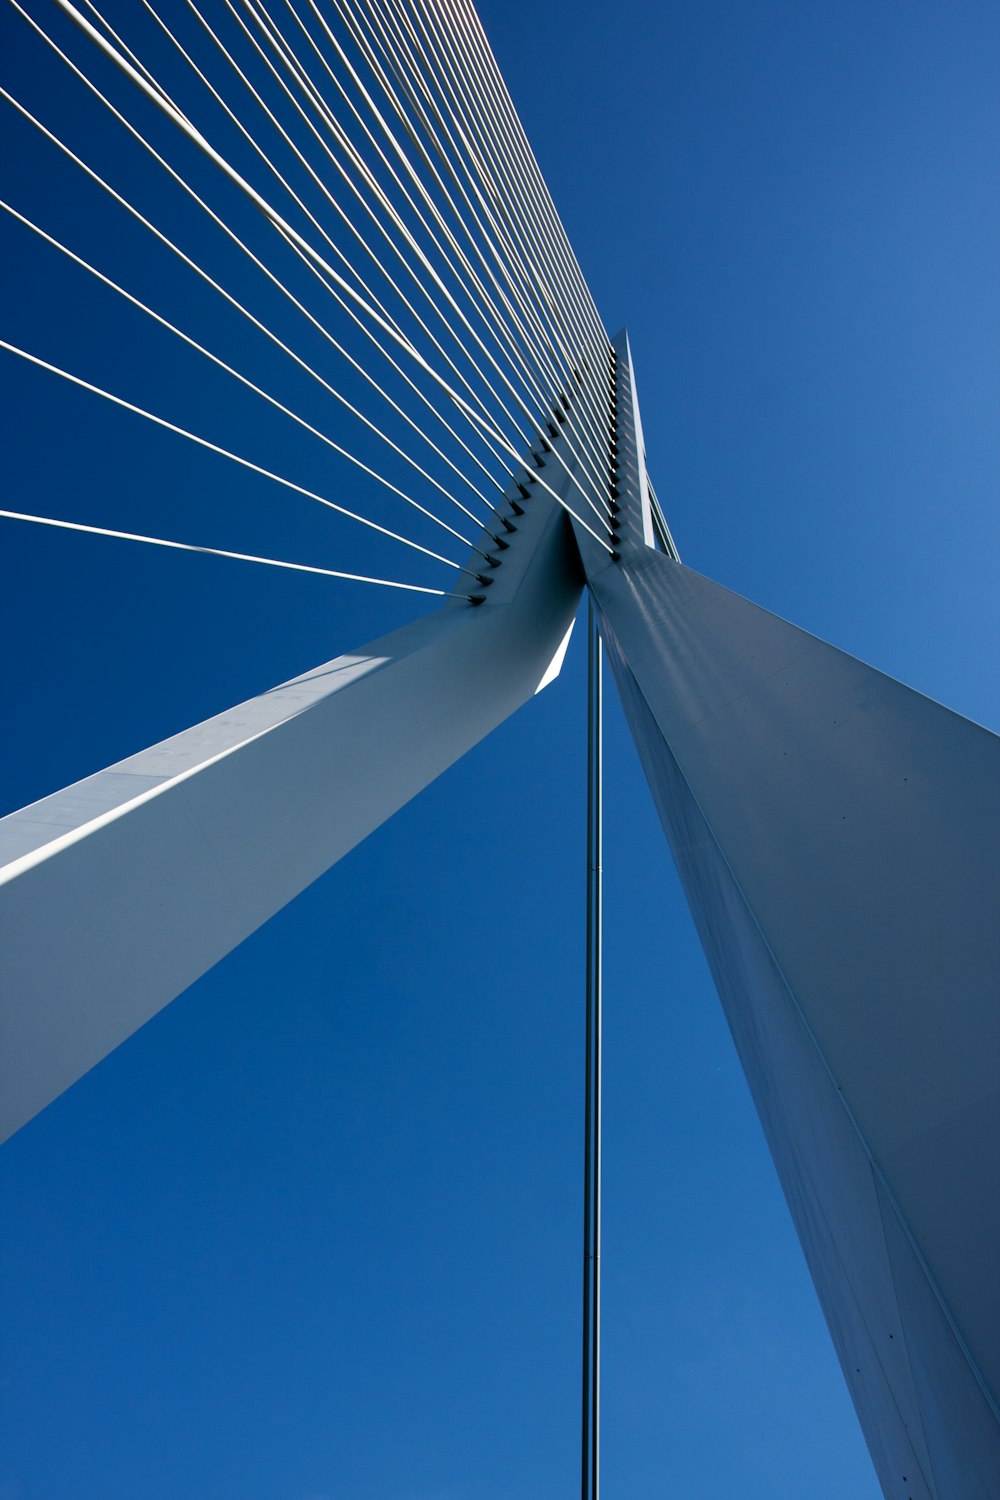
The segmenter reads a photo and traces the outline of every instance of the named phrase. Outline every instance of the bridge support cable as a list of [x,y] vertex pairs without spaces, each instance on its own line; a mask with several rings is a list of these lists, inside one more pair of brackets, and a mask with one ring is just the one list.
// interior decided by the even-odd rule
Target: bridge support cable
[[290,561],[269,558],[201,545],[154,537],[60,519],[0,509],[0,518],[29,523],[113,539],[130,541],[159,547],[263,565],[288,570],[345,580],[370,584],[440,597],[471,600],[471,595],[453,593],[437,588],[356,574]]
[[[194,124],[188,101],[170,92],[152,67],[106,22],[95,0],[81,0],[95,19],[96,26],[70,0],[57,0],[57,7],[253,203],[285,245],[439,422],[467,460],[463,466],[410,413],[328,329],[326,319],[313,313],[96,86],[17,0],[13,7],[147,153],[392,410],[393,420],[399,419],[474,495],[497,519],[488,541],[503,550],[502,532],[510,532],[512,519],[501,511],[513,475],[522,470],[516,487],[523,493],[526,482],[557,501],[608,553],[613,551],[609,483],[602,473],[603,458],[592,436],[601,424],[599,400],[581,388],[590,361],[581,355],[574,374],[581,387],[560,378],[560,365],[553,362],[557,342],[545,334],[540,318],[559,319],[531,264],[501,229],[499,213],[506,222],[517,221],[505,205],[498,205],[495,184],[500,179],[481,175],[475,191],[489,219],[468,223],[450,191],[441,196],[428,191],[428,184],[410,159],[417,144],[417,160],[433,165],[434,147],[407,126],[410,151],[407,151],[351,62],[348,72],[370,111],[375,130],[366,123],[364,113],[352,105],[349,114],[364,132],[379,161],[368,163],[356,149],[280,26],[259,0],[240,0],[250,25],[231,3],[227,10],[328,161],[339,164],[323,138],[325,130],[348,157],[362,185],[340,172],[369,217],[398,252],[397,236],[420,262],[409,267],[418,283],[426,277],[447,300],[485,357],[486,366],[471,360],[469,347],[459,339],[458,351],[473,378],[468,378],[424,323],[421,324],[460,388],[457,389],[420,352],[388,306],[361,279],[361,293],[243,177],[242,171],[213,147]],[[478,526],[481,519],[411,454],[409,445],[397,442],[164,235],[16,101],[5,97],[105,190],[315,380],[399,459]],[[143,0],[144,10],[181,59],[188,77],[195,76],[326,245],[336,252],[345,272],[357,282],[358,272],[149,0]],[[300,164],[356,238],[368,243],[193,2],[189,7],[212,43],[232,66]],[[351,461],[358,458],[199,341],[181,332],[178,325],[132,297],[133,304]],[[446,275],[454,278],[493,341],[524,384],[530,403],[523,399],[489,348],[476,332],[431,261],[436,254]],[[474,429],[473,442],[484,445],[485,459],[450,424],[419,382],[428,380]],[[286,9],[337,90],[338,97],[348,103],[350,95],[326,60],[321,46],[289,0]],[[363,461],[360,467],[450,534],[461,535],[419,501]],[[129,299],[132,295],[50,235],[48,240],[107,285]],[[496,291],[503,311],[461,247],[460,236],[465,234]],[[525,423],[534,438],[527,471],[520,443]],[[497,398],[497,382],[510,394],[500,403],[500,418],[487,416]],[[472,477],[480,471],[500,500],[492,500]],[[311,13],[321,20],[327,41],[337,42],[318,9],[310,0]],[[431,98],[430,82],[420,71],[412,83]],[[443,100],[453,126],[467,140],[449,101]],[[397,360],[379,339],[377,330],[401,353]],[[411,230],[402,214],[416,214],[420,228]],[[380,188],[375,169],[388,173],[392,181]],[[370,45],[366,55],[373,59],[376,91],[380,69]],[[479,154],[469,146],[467,154],[479,173]],[[497,421],[509,421],[517,447]],[[386,193],[403,194],[399,212]],[[430,239],[427,254],[417,240],[421,231]],[[440,186],[445,183],[436,165],[431,178]],[[397,283],[388,278],[394,297],[402,295]],[[493,261],[503,270],[503,281],[491,270]],[[39,233],[46,233],[21,215],[22,221]],[[435,112],[442,125],[449,125],[439,107]],[[563,349],[564,364],[574,357],[568,348]],[[512,301],[504,291],[504,280],[515,294]],[[379,132],[386,138],[387,150],[379,144]],[[581,497],[583,514],[572,493]],[[452,214],[458,236],[446,216]],[[340,47],[338,55],[350,62]],[[403,174],[392,163],[406,167]]]
[[[322,123],[349,158],[367,188],[417,258],[425,272],[516,399],[521,399],[429,258],[397,210],[331,110],[306,66],[261,0],[241,1]],[[522,390],[546,412],[548,399],[521,345],[515,340],[487,291],[468,262],[457,268],[449,251],[445,249],[359,111],[351,109],[378,158],[452,280],[521,382]],[[382,233],[399,252],[381,215],[373,212],[368,195],[363,195],[366,208]],[[324,58],[291,4],[288,10],[322,62]],[[403,262],[426,296],[428,291],[418,272]],[[348,103],[349,99],[332,69],[327,70]],[[369,98],[376,119],[385,125],[380,113]]]
[[[425,34],[419,37],[415,28],[418,13],[387,7],[384,15],[380,7],[369,3],[366,7],[379,48],[418,117],[422,128],[459,192],[486,245],[492,251],[506,277],[515,272],[520,284],[523,307],[532,309],[533,316],[555,317],[555,310],[546,297],[538,295],[542,285],[537,266],[524,259],[495,216],[491,203],[497,204],[496,179],[485,171],[485,158],[475,148],[455,115],[454,94],[444,91],[442,81],[450,71],[449,52],[460,50],[463,41],[456,30],[438,57]],[[363,48],[373,69],[377,68],[366,33],[344,0],[339,0],[342,13],[352,21],[355,40]],[[393,95],[396,109],[410,134],[416,134],[397,98]],[[539,349],[551,354],[551,336],[543,333]],[[529,211],[529,205],[515,198],[519,212]],[[434,114],[441,137],[428,117],[427,108]],[[387,93],[390,88],[380,67],[378,74]],[[416,90],[419,84],[427,106],[425,110]],[[476,197],[476,204],[469,197],[463,177]],[[498,255],[495,248],[502,245],[507,259]],[[431,161],[428,168],[440,179]]]
[[[376,7],[368,7],[371,30],[367,30],[344,0],[338,0],[338,9],[409,139],[490,279],[536,360],[547,360],[549,373],[553,373],[551,337],[542,324],[536,286],[525,279],[515,250],[504,239],[480,191],[487,184],[476,181],[475,163],[470,167],[459,154],[455,159],[446,151],[421,100],[421,92],[454,151],[455,142],[436,104],[424,66],[410,50],[406,37],[386,30],[387,22]],[[419,122],[415,126],[375,52],[380,53]],[[534,327],[527,333],[497,277],[499,270],[522,314]],[[462,201],[465,209],[460,208],[434,160],[436,155]],[[317,9],[315,0],[308,1],[340,55],[342,50]],[[479,202],[472,202],[458,169],[462,168]],[[403,161],[419,183],[419,177],[403,153]],[[564,383],[565,374],[555,374],[558,388]],[[351,74],[362,90],[363,86],[352,67]]]
[[[372,111],[393,150],[398,156],[454,251],[461,258],[463,274],[457,273],[424,219],[420,218],[427,232],[450,268],[463,292],[469,294],[469,277],[478,294],[478,299],[471,298],[477,313],[482,316],[483,305],[487,306],[493,321],[501,331],[517,357],[522,369],[526,368],[525,352],[529,350],[536,362],[543,361],[548,352],[544,345],[528,343],[525,350],[519,350],[501,316],[459,246],[437,206],[394,135],[325,19],[313,0],[308,0],[311,9],[327,38]],[[385,74],[373,56],[367,35],[348,6],[340,5],[341,13],[351,26],[352,32],[374,73],[380,86],[404,124],[411,139],[419,146],[416,133],[408,120]],[[516,313],[505,296],[478,242],[470,231],[425,151],[420,149],[421,157],[430,170],[463,231],[468,235],[475,252],[489,275],[509,314],[516,320]],[[338,77],[323,56],[322,51],[290,1],[286,0],[286,6],[321,61],[326,71],[364,129],[369,140],[374,141],[370,131],[346,93]],[[419,213],[409,194],[399,181],[398,174],[390,167],[393,179],[405,194],[411,206]],[[415,75],[421,73],[421,65],[411,57],[410,66]],[[388,166],[384,153],[375,145],[381,161]],[[433,132],[425,116],[422,121],[425,131]],[[428,81],[421,75],[419,81],[426,91]],[[260,0],[256,0],[259,10],[265,10]],[[522,312],[529,305],[522,300]]]
[[[17,100],[1,87],[0,95],[97,185],[153,235],[242,316],[247,319],[278,348],[296,363],[298,367],[355,415],[378,436],[382,436],[377,428],[363,416],[321,375],[275,333],[234,297],[167,236],[153,224]],[[376,380],[369,370],[350,355],[287,289],[275,280],[275,284],[328,342],[332,345],[407,424],[448,466],[488,508],[495,511],[495,507],[463,469],[458,466],[419,426]],[[413,392],[425,407],[459,445],[491,486],[503,493],[505,486],[450,424],[444,414],[419,387],[408,373],[379,342],[377,337],[333,287],[324,282],[345,312]],[[2,205],[25,225],[41,235],[57,248],[148,313],[152,317],[186,338],[165,319],[141,303],[99,271],[8,205]],[[479,520],[443,488],[442,493],[475,522]],[[354,457],[323,434],[317,434],[352,461]],[[249,250],[233,237],[235,242],[255,264],[260,264]],[[301,420],[289,411],[294,420]],[[440,489],[435,480],[430,482]],[[259,267],[269,274],[266,267]],[[404,455],[410,463],[410,455]],[[234,115],[234,123],[239,123]]]
[[[144,7],[176,50],[311,225],[339,256],[339,249],[323,226],[247,127],[148,0],[143,0]],[[323,282],[343,311],[361,331],[379,354],[391,367],[481,471],[491,485],[503,492],[505,486],[474,452],[407,372],[382,345],[375,334],[334,286]],[[485,505],[493,507],[473,479],[448,456],[437,445],[397,404],[393,403],[396,409],[418,434]],[[225,49],[193,3],[191,9],[224,54]],[[391,400],[363,366],[351,359],[352,364],[371,382],[380,395]],[[374,299],[374,294],[359,277],[360,288]],[[376,302],[383,314],[388,316],[387,308]],[[97,13],[92,0],[87,0],[88,6]],[[135,55],[129,52],[130,59],[137,61]]]
[[[306,266],[331,280],[351,301],[407,353],[477,426],[496,440],[502,437],[473,386],[468,387],[474,401],[482,407],[482,414],[472,408],[424,358],[391,317],[357,291],[203,136],[156,83],[150,82],[95,29],[68,0],[54,0],[57,5],[112,62],[194,143],[235,187],[242,191]],[[179,173],[150,145],[132,123],[125,118],[15,0],[9,0],[35,30],[159,164],[280,289],[285,290],[264,264],[238,240],[231,229],[195,192]],[[338,249],[346,269],[356,273]],[[329,201],[341,212],[333,198]]]
[[[0,198],[0,208],[124,299],[216,366],[341,456],[353,463],[467,547],[472,543],[446,522],[339,445],[330,437],[161,315],[5,202]],[[478,524],[477,518],[464,507],[460,507],[470,520]]]
[[[381,215],[375,212],[370,201],[370,195],[363,192],[349,175],[337,156],[328,147],[322,137],[249,28],[228,0],[227,5],[245,35],[299,115],[307,125],[329,161],[336,169],[377,228],[397,255],[415,283],[427,296],[430,304],[438,314],[459,350],[472,365],[484,390],[488,391],[495,402],[498,398],[497,393],[442,314],[418,274],[408,262],[388,230]],[[455,303],[401,219],[381,192],[370,173],[365,168],[367,185],[371,193],[375,192],[384,209],[391,213],[394,221],[408,243],[421,259],[424,265],[457,313],[502,382],[522,415],[534,429],[535,439],[545,442],[544,420],[521,399],[514,387]],[[166,91],[158,84],[151,84],[134,69],[131,64],[94,29],[67,0],[57,0],[61,7],[76,21],[107,55],[132,77],[133,81],[145,92],[202,146],[236,180],[231,168],[213,151],[172,101]],[[446,359],[453,374],[461,381],[467,392],[476,402],[483,416],[488,416],[488,410],[478,392],[461,374],[409,301],[405,298],[399,285],[374,254],[370,244],[353,223],[329,192],[322,180],[291,140],[272,112],[268,110],[268,116],[321,188],[328,199],[368,254],[373,256],[376,265],[397,295],[404,298],[405,307],[417,321],[422,330],[433,342],[439,353]],[[291,227],[279,221],[272,210],[268,215],[281,231],[296,252],[302,255],[304,242],[299,243],[299,238],[289,232]],[[324,117],[336,128],[336,139],[349,153],[354,161],[360,160],[343,133],[320,100],[320,106],[324,111]],[[509,408],[500,403],[501,410],[515,430],[519,430],[517,420]],[[222,48],[224,54],[246,83],[250,86],[245,76],[226,49]],[[311,252],[311,265],[314,271],[319,263],[315,252]],[[565,465],[562,455],[556,451],[555,456],[558,463]],[[219,39],[212,30],[208,28],[216,43],[221,47]],[[256,18],[256,11],[248,5],[249,13]],[[259,95],[253,91],[259,103],[266,109]],[[250,186],[240,179],[240,183],[246,191]],[[593,507],[593,501],[585,495],[589,504]],[[366,289],[366,295],[371,296],[370,289]],[[328,275],[332,268],[326,267]],[[350,267],[352,273],[356,275],[354,268]]]
[[[466,66],[454,72],[462,88],[471,93],[470,125],[479,132],[481,149],[491,150],[482,137],[484,131],[492,143],[493,158],[502,180],[506,174],[507,192],[497,197],[498,212],[505,213],[511,234],[519,238],[530,261],[540,254],[545,259],[557,296],[547,298],[555,314],[557,307],[573,309],[577,330],[590,329],[592,360],[578,360],[593,403],[592,413],[604,412],[604,393],[599,380],[609,343],[594,303],[509,94],[475,12],[469,13],[467,26],[455,28],[456,49]],[[511,202],[524,205],[524,215],[508,213]],[[520,223],[523,216],[535,231],[530,236]],[[542,285],[545,279],[536,271]],[[447,58],[447,46],[441,52]]]
[[[338,247],[314,214],[195,60],[166,24],[148,0],[143,0],[144,7],[186,63],[311,225],[331,248],[339,253]],[[450,423],[445,414],[424,392],[409,373],[387,350],[372,330],[334,286],[325,283],[340,307],[421,403],[463,451],[492,487],[504,493],[505,485]],[[482,502],[492,509],[494,505],[481,491],[473,478],[447,455],[421,429],[414,427],[419,434]],[[221,44],[193,3],[190,8],[222,51]],[[481,438],[493,457],[498,457],[485,438]],[[381,311],[388,316],[387,310],[379,304]],[[364,291],[364,282],[358,283]]]
[[[235,246],[263,273],[272,284],[310,324],[407,423],[421,438],[437,451],[436,445],[378,383],[365,366],[355,359],[316,317],[151,145],[21,7],[18,0],[11,0],[12,4],[130,134],[212,220]],[[392,448],[447,498],[473,519],[477,519],[438,481],[429,476],[411,456],[389,438],[338,390],[320,376],[286,345],[142,216],[5,90],[0,89],[0,94],[122,205],[149,228],[230,303],[287,353],[365,426]],[[355,322],[366,328],[313,261],[303,257],[293,240],[280,231],[290,247],[329,294],[333,296]],[[159,90],[172,111],[177,109],[166,94]]]
[[[443,76],[450,77],[452,98],[464,97],[463,117],[483,161],[492,161],[495,175],[494,186],[506,178],[509,192],[498,199],[506,205],[523,204],[528,221],[534,223],[539,234],[533,241],[561,296],[549,304],[555,317],[560,307],[569,326],[588,331],[599,347],[606,347],[608,339],[533,154],[520,148],[525,136],[516,111],[501,78],[496,88],[490,78],[500,76],[476,14],[470,13],[467,24],[445,34],[427,6],[417,0],[412,19],[407,9],[399,5],[396,10],[412,33],[415,20],[427,36],[437,23],[440,40],[436,54]],[[512,235],[523,234],[516,218],[510,225]],[[468,144],[460,154],[463,160],[469,155]]]
[[[534,192],[528,200],[529,209],[542,216],[550,227],[549,243],[555,247],[558,258],[565,269],[566,282],[571,303],[591,331],[599,346],[607,346],[609,341],[592,295],[548,188],[474,6],[465,4],[460,6],[468,24],[455,28],[459,46],[471,63],[465,76],[472,78],[478,76],[487,80],[487,93],[475,115],[502,130],[511,147],[513,159],[519,162],[528,182],[534,184]],[[479,70],[473,65],[476,55],[480,60]]]
[[450,567],[458,569],[460,564],[347,508],[332,500],[266,468],[98,386],[0,338],[0,348],[17,357],[166,430],[255,474],[318,503],[341,515]]
[[[328,190],[319,175],[309,169],[327,198],[376,268],[450,369],[452,373],[489,421],[495,422],[497,418],[490,408],[491,403],[509,423],[512,433],[520,435],[517,420],[504,403],[438,305],[432,293],[408,259],[398,240],[394,238],[383,216],[388,213],[405,241],[413,249],[413,238],[366,168],[362,177],[366,191],[356,183],[337,154],[329,146],[254,34],[229,0],[225,0],[228,9],[267,69],[310,132],[314,140],[399,262],[409,279],[424,298],[458,352],[472,368],[479,381],[478,388],[465,376],[412,303],[397,279],[380,260],[372,244]],[[337,125],[335,138],[348,159],[356,163],[357,157],[344,132]],[[372,197],[377,200],[382,212],[373,205]],[[282,134],[290,142],[287,132],[279,125]],[[501,379],[509,386],[505,376],[498,369]],[[256,12],[248,7],[251,17],[256,18]],[[366,295],[372,300],[370,289],[366,288]],[[293,147],[302,161],[306,159]],[[292,241],[293,249],[300,248]]]
[[[246,23],[229,0],[225,3],[241,30],[334,167],[398,259],[410,278],[421,292],[466,361],[471,365],[483,388],[488,391],[514,429],[519,431],[517,418],[504,403],[438,305],[419,272],[412,266],[384,220],[384,215],[388,214],[399,233],[421,264],[490,365],[524,418],[534,427],[535,438],[544,442],[544,419],[525,402],[456,302],[411,233],[355,150],[346,134],[336,121],[279,33],[275,36],[260,15],[268,16],[262,5],[259,9],[249,0],[243,0],[244,7],[292,77],[333,133],[334,138],[360,173],[366,192],[355,182],[335,153],[331,150],[299,101]],[[406,308],[442,355],[443,350],[400,287],[376,256],[369,242],[332,198],[319,177],[313,173],[325,193],[397,295],[403,298]],[[169,107],[175,115],[180,114],[162,88],[157,87],[156,92],[161,107]],[[467,390],[477,401],[482,411],[487,415],[487,408],[469,382],[460,377]],[[371,200],[373,195],[384,212],[378,213]],[[556,453],[557,462],[564,463],[561,454]],[[543,397],[541,403],[544,412],[548,410]],[[456,367],[452,364],[453,373],[459,374]]]
[[[472,249],[490,277],[524,342],[524,349],[538,354],[538,348],[517,320],[517,314],[503,293],[477,239],[465,222],[437,169],[402,107],[387,77],[372,54],[366,33],[359,28],[354,37],[374,72],[379,84],[402,121],[407,134],[470,242]],[[376,118],[390,144],[461,263],[470,281],[480,290],[482,285],[430,193],[366,88],[314,0],[308,1],[325,35]],[[289,9],[323,63],[324,69],[384,161],[385,157],[346,90],[296,11],[287,0]],[[398,173],[387,163],[395,181],[399,182]],[[564,382],[557,378],[555,388],[560,388]],[[353,21],[353,14],[348,9],[345,14]]]
[[[408,53],[414,73],[428,80],[428,100],[433,104],[431,81],[451,121],[450,127],[436,108],[435,112],[451,147],[453,160],[474,186],[490,228],[490,236],[505,242],[512,263],[523,265],[529,286],[540,290],[550,279],[559,297],[542,296],[538,303],[549,311],[554,331],[567,322],[560,309],[573,309],[574,289],[567,287],[552,255],[552,236],[539,221],[535,198],[540,194],[544,205],[551,199],[544,182],[528,184],[512,164],[511,154],[497,134],[494,119],[497,104],[478,95],[474,86],[476,67],[468,47],[466,28],[458,27],[444,34],[438,16],[436,43],[434,20],[427,8],[415,5],[411,8],[396,7],[400,22],[405,25],[421,58],[417,64]],[[592,336],[571,313],[569,320],[570,338],[586,349]],[[524,235],[521,222],[526,215],[539,229],[533,241]],[[609,343],[602,327],[593,346],[604,355]],[[591,430],[598,460],[603,452],[601,432]],[[582,361],[569,355],[567,379]],[[506,179],[507,193],[497,194],[496,185]],[[456,66],[453,58],[464,59],[467,66]],[[594,413],[587,406],[587,417],[593,423]]]
[[[477,239],[429,155],[423,150],[421,155],[448,206],[469,242],[522,338],[524,350],[530,353],[549,392],[565,387],[572,360],[566,356],[566,369],[560,372],[554,359],[549,338],[538,319],[528,283],[517,285],[507,269],[517,270],[517,254],[508,246],[508,260],[504,259],[493,243],[498,227],[494,220],[488,229],[463,188],[462,196],[478,231]],[[327,37],[373,110],[387,137],[462,263],[467,277],[473,277],[481,298],[490,308],[495,322],[504,327],[503,321],[461,249],[434,201],[402,149],[397,138],[376,108],[358,75],[313,0],[307,0]],[[440,155],[444,157],[444,150],[431,123],[414,93],[415,83],[420,82],[428,99],[432,101],[430,82],[433,71],[408,51],[402,68],[391,52],[384,53],[420,115],[421,127]],[[384,71],[373,53],[369,36],[357,21],[348,5],[340,8],[352,26],[352,33],[412,141],[420,138]],[[485,244],[505,275],[518,304],[516,309],[512,306],[483,250]],[[454,147],[454,140],[439,111],[434,111]],[[534,332],[529,332],[520,320],[521,315],[534,322]],[[304,25],[289,0],[285,2],[304,30]],[[507,329],[506,334],[514,349],[518,347]],[[337,83],[336,74],[326,64],[327,70]],[[526,352],[521,359],[522,367],[526,365]],[[371,20],[376,21],[376,13],[372,11]]]
[[[440,376],[405,336],[401,335],[395,326],[380,315],[334,269],[246,180],[236,169],[219,154],[166,96],[118,52],[68,0],[57,0],[57,4],[175,125],[197,145],[250,200],[296,252],[314,270],[329,278],[413,358],[470,420],[482,430],[520,465],[519,453],[493,423],[487,421]],[[184,180],[157,154],[126,119],[80,74],[92,89],[131,132],[231,237],[236,238],[216,214],[203,203]],[[537,483],[583,525],[607,551],[613,550],[568,502],[564,493],[558,493],[544,476],[537,475]],[[592,508],[594,504],[579,478],[570,468],[563,457],[542,437],[542,446],[550,453],[555,451],[558,463]],[[243,246],[270,279],[280,286],[273,274]],[[33,26],[66,61],[66,57],[32,20]]]

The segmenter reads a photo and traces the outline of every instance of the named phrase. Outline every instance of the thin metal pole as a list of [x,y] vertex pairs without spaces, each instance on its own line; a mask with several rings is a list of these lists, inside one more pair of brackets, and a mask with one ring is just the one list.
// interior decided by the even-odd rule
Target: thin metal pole
[[586,984],[583,1319],[581,1500],[599,1500],[600,1340],[600,1197],[601,1137],[602,890],[603,834],[602,817],[603,652],[593,602],[588,600],[587,839]]
[[591,979],[593,944],[592,922],[593,840],[592,762],[593,758],[593,603],[588,598],[588,706],[587,731],[587,857],[586,903],[585,1051],[584,1190],[583,1239],[583,1296],[581,1500],[590,1500],[590,1474],[591,1452],[590,1439],[591,1397],[592,1209],[591,1181],[592,1167],[592,1092],[593,1024]]
[[591,789],[593,857],[592,881],[593,933],[591,967],[591,981],[593,1020],[593,1302],[592,1319],[591,1436],[592,1500],[599,1500],[600,1459],[600,1290],[602,1101],[602,957],[603,935],[603,650],[593,603],[589,600],[591,673],[592,721]]

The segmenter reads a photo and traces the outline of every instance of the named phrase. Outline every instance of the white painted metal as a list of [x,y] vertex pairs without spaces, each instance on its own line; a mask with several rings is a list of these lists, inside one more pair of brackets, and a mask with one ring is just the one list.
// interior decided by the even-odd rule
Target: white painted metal
[[480,607],[457,601],[356,653],[343,656],[2,820],[0,830],[0,988],[2,1134],[17,1129],[335,862],[537,691],[557,670],[580,595],[579,565],[564,513],[536,487],[487,590],[467,574],[461,582],[486,597]]
[[631,379],[627,348],[618,340],[623,489],[622,561],[611,564],[579,538],[613,670],[885,1493],[893,1497],[992,1500],[1000,1493],[1000,1169],[1000,738],[645,546],[634,475],[642,454],[630,425]]
[[634,469],[628,480],[629,492],[633,497],[644,545],[651,548],[655,545],[655,538],[649,482],[646,469],[646,452],[628,334],[624,329],[614,342],[615,351],[624,376],[623,385],[619,399],[624,419],[619,433],[619,445],[621,457],[625,463],[634,464]]

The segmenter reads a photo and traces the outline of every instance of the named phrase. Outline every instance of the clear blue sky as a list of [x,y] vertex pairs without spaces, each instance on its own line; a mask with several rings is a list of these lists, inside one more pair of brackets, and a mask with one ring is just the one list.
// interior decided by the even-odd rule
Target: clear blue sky
[[[576,1493],[582,1084],[583,660],[576,641],[561,680],[17,1136],[3,1151],[3,1403],[0,1500],[548,1500]],[[484,0],[480,12],[609,331],[630,326],[652,474],[685,562],[992,727],[999,726],[1000,224],[1000,15],[990,1],[603,5]],[[608,709],[604,1473],[608,1499],[875,1500],[878,1491],[642,776],[613,697]],[[2,808],[5,812],[412,617],[415,604],[380,592],[7,526],[1,537],[5,702]],[[327,518],[5,361],[5,506],[349,568],[381,560]],[[351,502],[356,484],[4,223],[6,336]],[[5,195],[154,301],[251,362],[257,346],[4,113]],[[209,237],[47,63],[4,12],[2,80],[209,254]]]

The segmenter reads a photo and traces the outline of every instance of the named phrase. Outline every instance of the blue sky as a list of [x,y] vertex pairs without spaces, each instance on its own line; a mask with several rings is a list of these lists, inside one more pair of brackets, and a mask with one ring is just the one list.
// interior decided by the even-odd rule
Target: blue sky
[[[5,1434],[0,1452],[1,1500],[231,1498],[235,1500],[522,1500],[576,1491],[581,1152],[584,682],[580,636],[559,681],[9,1143],[2,1155]],[[609,331],[629,324],[652,475],[685,562],[989,726],[1000,726],[998,454],[1000,213],[997,209],[1000,18],[985,3],[563,5],[483,2],[480,13]],[[877,1488],[639,768],[612,694],[607,725],[607,872],[604,1478],[607,1495],[875,1500]],[[7,526],[2,535],[7,811],[412,617],[419,604],[377,591]],[[349,568],[387,559],[313,511],[6,361],[5,506]],[[5,224],[6,336],[349,501],[361,494],[351,475],[310,450]],[[280,367],[5,114],[6,196],[148,297],[272,374]],[[3,81],[209,254],[209,235],[24,40],[22,23],[4,14]]]

